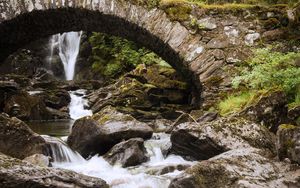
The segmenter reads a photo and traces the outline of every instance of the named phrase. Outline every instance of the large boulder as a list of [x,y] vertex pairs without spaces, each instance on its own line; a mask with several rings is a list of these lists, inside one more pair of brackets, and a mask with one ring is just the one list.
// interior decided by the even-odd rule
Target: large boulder
[[273,91],[271,90],[261,95],[256,99],[254,103],[249,106],[246,107],[241,113],[241,115],[245,116],[251,120],[256,122],[259,123],[263,124],[275,132],[280,124],[281,124],[287,121],[288,112],[287,99],[286,95],[283,91],[277,90]]
[[60,109],[64,107],[67,107],[71,101],[71,99],[70,94],[65,90],[62,89],[58,90],[48,90],[37,95],[43,98],[43,100],[48,107],[56,109]]
[[189,85],[179,77],[175,70],[169,67],[154,65],[145,65],[141,64],[136,67],[136,69],[128,73],[122,77],[114,84],[99,89],[89,96],[91,103],[90,105],[93,112],[99,112],[104,106],[110,105],[118,107],[122,112],[130,114],[138,120],[151,120],[157,118],[176,119],[181,114],[177,111],[186,111],[192,108],[189,104],[191,98],[190,95],[191,94]]
[[2,73],[10,73],[32,77],[35,73],[38,68],[43,66],[43,61],[35,54],[31,51],[26,49],[22,49],[17,52],[18,53],[13,54],[6,59],[3,64],[0,65],[0,69]]
[[133,138],[126,141],[119,143],[114,146],[103,156],[105,160],[106,160],[112,165],[119,164],[123,167],[135,166],[147,161],[148,159],[146,149],[144,146],[144,140],[140,138]]
[[299,127],[300,125],[300,105],[296,105],[294,106],[290,108],[289,107],[288,113],[288,117],[290,121],[291,122],[298,125]]
[[0,111],[3,111],[3,109],[5,105],[5,101],[13,95],[19,92],[20,89],[18,84],[16,82],[12,81],[7,81],[3,80],[3,82],[1,79],[0,84]]
[[37,165],[42,167],[46,167],[50,166],[50,157],[48,156],[46,156],[42,154],[35,154],[33,155],[32,155],[28,157],[27,157],[23,160],[26,161],[32,164]]
[[105,154],[111,147],[123,140],[127,140],[131,138],[140,138],[147,139],[151,138],[153,131],[151,127],[144,123],[138,121],[130,115],[126,115],[117,111],[116,109],[110,106],[105,107],[100,112],[95,114],[91,117],[85,117],[76,121],[73,126],[70,136],[68,138],[68,145],[73,149],[79,152],[82,156],[87,157],[97,153],[101,154]]
[[46,141],[39,135],[33,132],[25,123],[18,119],[13,117],[13,118],[8,117],[7,115],[2,113],[0,116],[0,152],[13,157],[21,159],[38,153],[41,154],[47,154],[47,148]]
[[279,126],[279,130],[277,132],[277,149],[279,158],[282,160],[286,158],[288,158],[293,162],[300,164],[300,127],[299,127],[292,125],[284,124]]
[[220,118],[214,121],[201,124],[194,122],[189,122],[180,124],[171,132],[172,152],[183,156],[188,157],[199,160],[208,159],[223,152],[233,149],[249,147],[251,146],[253,147],[267,149],[275,153],[275,148],[272,136],[270,132],[265,127],[245,119],[237,117],[230,117],[226,118]]
[[268,158],[268,152],[250,147],[251,148],[244,148],[232,150],[214,157],[208,160],[202,161],[188,169],[184,173],[173,180],[169,186],[169,188],[182,188],[186,187],[193,188],[228,188],[232,187],[243,188],[252,188],[256,187],[265,188],[273,187],[276,188],[295,187],[299,187],[300,183],[300,171],[299,167],[292,167],[289,163],[279,162]]
[[69,115],[66,113],[47,107],[42,97],[34,96],[31,95],[24,91],[21,91],[16,94],[11,96],[5,101],[5,105],[3,111],[8,114],[12,116],[14,116],[22,120],[44,120],[63,119],[69,119]]
[[29,187],[50,188],[48,187],[57,188],[67,188],[71,187],[92,188],[108,188],[109,186],[102,179],[90,177],[67,170],[51,168],[35,166],[27,162],[23,161],[0,154],[0,187],[10,188],[25,187]]

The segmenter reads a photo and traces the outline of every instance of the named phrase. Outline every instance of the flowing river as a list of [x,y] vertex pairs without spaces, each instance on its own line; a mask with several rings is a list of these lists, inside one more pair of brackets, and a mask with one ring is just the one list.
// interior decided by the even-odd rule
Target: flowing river
[[[81,155],[69,148],[65,142],[70,131],[72,125],[74,121],[68,122],[41,122],[35,124],[31,124],[31,128],[39,133],[44,133],[43,137],[51,144],[51,150],[53,161],[53,167],[58,168],[62,168],[72,170],[87,175],[100,178],[106,181],[111,187],[118,188],[131,188],[140,187],[163,188],[168,187],[169,184],[172,178],[184,171],[175,170],[177,168],[182,170],[188,166],[189,166],[195,163],[188,161],[177,155],[170,155],[166,156],[162,153],[170,146],[170,135],[163,133],[154,133],[151,139],[145,141],[144,145],[147,151],[147,155],[149,156],[149,161],[137,166],[124,168],[118,165],[111,166],[102,156],[96,155],[86,160]],[[70,116],[75,120],[84,116],[92,115],[92,111],[84,109],[87,104],[87,100],[84,98],[85,94],[85,90],[70,91],[71,99],[69,107]],[[58,129],[58,135],[53,129]],[[48,135],[56,136],[55,138]],[[39,127],[39,131],[37,131],[37,127]],[[48,134],[47,131],[51,131]]]
[[[92,111],[87,109],[88,102],[85,98],[86,90],[69,91],[71,99],[69,106],[69,113],[72,120],[68,121],[44,122],[31,122],[30,125],[34,131],[42,135],[47,142],[50,143],[51,149],[50,153],[53,159],[53,167],[58,168],[62,168],[72,170],[87,175],[100,178],[106,181],[111,187],[118,188],[134,188],[138,187],[161,188],[167,188],[173,178],[177,175],[183,172],[184,169],[193,164],[193,162],[187,161],[180,156],[172,155],[167,156],[163,154],[171,145],[170,139],[170,135],[163,133],[154,133],[151,139],[145,141],[144,145],[147,151],[149,161],[133,167],[124,168],[119,165],[112,166],[101,156],[95,155],[88,159],[84,159],[79,153],[70,149],[66,143],[67,137],[70,133],[74,121],[82,117],[92,115]],[[51,47],[50,62],[53,54],[54,48],[58,48],[60,57],[64,67],[66,80],[71,80],[74,78],[75,66],[80,44],[80,39],[82,32],[71,32],[62,34],[54,35],[50,41]],[[30,94],[38,93],[38,91],[34,91]]]

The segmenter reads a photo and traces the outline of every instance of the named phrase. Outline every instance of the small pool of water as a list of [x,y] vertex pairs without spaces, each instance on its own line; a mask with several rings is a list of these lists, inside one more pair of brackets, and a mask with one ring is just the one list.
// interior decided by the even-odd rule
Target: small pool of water
[[72,126],[74,122],[74,120],[66,120],[62,121],[34,121],[26,122],[33,131],[41,135],[46,135],[58,137],[68,136],[70,134]]

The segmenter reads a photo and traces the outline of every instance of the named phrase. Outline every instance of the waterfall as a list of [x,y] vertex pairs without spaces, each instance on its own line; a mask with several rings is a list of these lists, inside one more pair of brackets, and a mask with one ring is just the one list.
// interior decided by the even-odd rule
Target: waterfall
[[75,72],[75,68],[76,62],[80,47],[80,43],[82,32],[82,31],[78,32],[69,32],[61,34],[54,35],[51,37],[50,44],[51,45],[50,56],[49,61],[51,62],[55,47],[56,48],[58,48],[59,52],[59,56],[62,62],[64,68],[65,76],[66,80],[73,80]]
[[48,59],[49,65],[50,65],[49,68],[51,65],[51,63],[53,58],[54,50],[58,43],[58,36],[60,35],[53,35],[50,40],[50,55]]
[[48,136],[47,135],[43,135],[44,140],[45,139],[49,146],[48,151],[49,155],[51,156],[54,163],[67,163],[65,162],[74,163],[81,163],[85,161],[83,157],[79,154],[76,152],[72,150],[61,140],[57,138]]

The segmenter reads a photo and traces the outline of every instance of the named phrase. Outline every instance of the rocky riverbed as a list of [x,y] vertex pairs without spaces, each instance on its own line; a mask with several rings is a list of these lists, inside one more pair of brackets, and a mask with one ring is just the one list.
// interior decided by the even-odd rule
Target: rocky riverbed
[[[298,187],[300,183],[300,176],[298,142],[300,130],[297,126],[285,124],[276,127],[277,135],[270,131],[267,127],[285,122],[293,122],[293,117],[297,116],[297,110],[293,109],[289,110],[285,109],[284,96],[277,92],[262,97],[254,104],[246,108],[241,112],[223,118],[216,112],[205,112],[195,109],[189,112],[171,110],[165,115],[158,115],[162,109],[167,109],[162,102],[169,103],[179,100],[178,109],[184,104],[178,96],[174,101],[171,95],[165,95],[167,88],[160,83],[156,84],[147,74],[137,75],[146,67],[139,67],[127,74],[115,83],[97,89],[85,83],[67,82],[55,80],[39,81],[39,87],[34,87],[34,79],[29,79],[28,84],[21,85],[20,77],[6,75],[1,83],[2,95],[6,97],[2,102],[4,108],[0,118],[0,170],[1,178],[0,185],[4,187],[12,187],[32,185],[42,187],[109,187],[134,187],[138,186],[161,187],[261,187]],[[90,103],[85,103],[95,113],[77,120],[67,134],[66,143],[40,135],[32,131],[24,121],[33,120],[48,120],[55,121],[71,119],[69,115],[71,98],[70,93],[84,98]],[[87,93],[77,92],[69,93],[69,89],[87,88]],[[184,91],[183,83],[175,82],[175,86],[167,85]],[[157,70],[157,67],[148,67],[148,70]],[[260,110],[268,108],[272,113]],[[150,99],[154,92],[157,98]],[[68,169],[76,172],[67,171],[60,168]],[[157,90],[163,91],[159,96]]]

